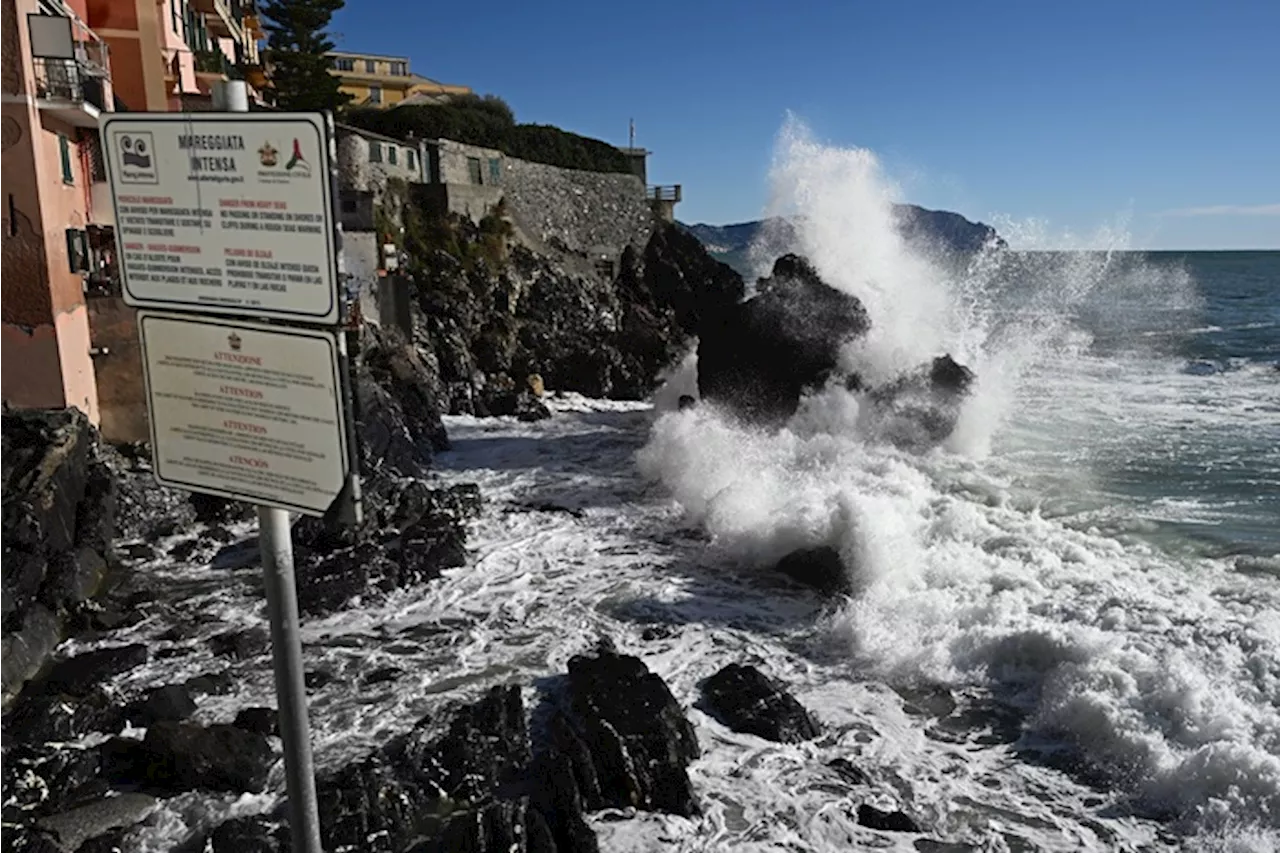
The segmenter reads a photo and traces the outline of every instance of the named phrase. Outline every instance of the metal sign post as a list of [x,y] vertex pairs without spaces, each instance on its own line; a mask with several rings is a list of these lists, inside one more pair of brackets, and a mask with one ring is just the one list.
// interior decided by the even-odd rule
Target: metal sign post
[[[279,728],[285,750],[286,784],[292,845],[295,853],[322,853],[313,760],[310,736],[290,524],[287,510],[262,505],[258,508],[259,549],[262,560],[272,642],[273,666],[277,696]],[[232,112],[248,112],[247,86],[241,81],[221,81],[214,87],[214,108]]]

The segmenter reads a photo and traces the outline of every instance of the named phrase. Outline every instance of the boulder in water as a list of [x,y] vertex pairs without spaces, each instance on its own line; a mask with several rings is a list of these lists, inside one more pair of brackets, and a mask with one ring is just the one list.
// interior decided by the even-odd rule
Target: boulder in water
[[809,587],[826,596],[848,595],[853,591],[849,575],[844,566],[837,550],[829,546],[817,547],[799,549],[786,555],[775,565],[774,569],[801,584]]
[[898,832],[917,833],[921,831],[919,826],[912,818],[901,811],[885,811],[867,804],[861,804],[858,810],[858,821],[860,825],[876,830]]
[[817,737],[821,730],[802,705],[789,693],[753,666],[730,664],[707,679],[702,688],[704,699],[711,711],[733,730],[754,735],[774,742],[795,743]]
[[125,751],[128,760],[116,765],[118,780],[145,788],[173,792],[201,790],[260,793],[265,788],[269,771],[275,760],[275,755],[265,737],[228,724],[202,726],[192,723],[163,721],[150,726],[142,743],[130,754]]
[[871,323],[859,298],[835,289],[823,281],[806,259],[790,253],[776,260],[771,276],[760,280],[755,297],[722,311],[720,315],[703,323],[698,350],[698,387],[701,398],[717,404],[751,423],[779,424],[794,414],[805,391],[822,386],[837,370],[840,348],[848,341],[866,332]]

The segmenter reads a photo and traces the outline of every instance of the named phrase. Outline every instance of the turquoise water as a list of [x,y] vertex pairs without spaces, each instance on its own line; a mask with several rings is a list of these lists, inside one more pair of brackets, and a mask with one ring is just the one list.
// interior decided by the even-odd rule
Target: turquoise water
[[1073,333],[1054,340],[1060,349],[1039,360],[1024,386],[1019,407],[998,448],[1027,467],[1022,481],[1043,493],[1047,513],[1118,535],[1143,536],[1167,548],[1214,556],[1280,554],[1280,252],[1160,252],[1070,256],[1032,253],[1010,257],[1004,271],[1012,302],[1025,313],[1029,294],[1078,288],[1069,320]]

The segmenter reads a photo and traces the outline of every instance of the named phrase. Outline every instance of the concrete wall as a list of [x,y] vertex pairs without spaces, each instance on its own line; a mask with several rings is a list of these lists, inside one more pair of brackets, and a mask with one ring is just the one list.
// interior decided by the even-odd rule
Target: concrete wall
[[111,442],[149,442],[150,438],[141,349],[137,334],[136,311],[126,306],[120,296],[93,296],[88,298],[88,316],[93,346],[105,352],[94,359],[100,415],[100,429],[104,438]]
[[358,288],[361,315],[366,321],[377,322],[379,315],[377,300],[377,292],[380,236],[371,231],[343,233],[343,261],[349,284],[353,290]]
[[[500,151],[448,140],[438,140],[427,144],[435,148],[437,156],[433,159],[438,165],[431,176],[432,182],[449,184],[495,186],[503,185],[507,157]],[[471,165],[472,160],[478,161],[480,168],[480,180],[476,182]]]
[[[381,203],[388,179],[394,178],[409,182],[423,182],[425,173],[422,153],[418,145],[407,144],[371,134],[358,133],[342,127],[338,132],[338,157],[339,183],[342,188],[360,191],[373,191],[376,203]],[[396,153],[396,163],[390,163],[392,148]],[[373,150],[377,147],[378,161],[374,161]]]
[[628,244],[644,245],[653,230],[653,218],[643,182],[635,175],[599,173],[561,168],[508,157],[504,159],[503,188],[507,207],[520,227],[532,237],[548,245],[563,245],[572,251],[597,256],[618,256]]

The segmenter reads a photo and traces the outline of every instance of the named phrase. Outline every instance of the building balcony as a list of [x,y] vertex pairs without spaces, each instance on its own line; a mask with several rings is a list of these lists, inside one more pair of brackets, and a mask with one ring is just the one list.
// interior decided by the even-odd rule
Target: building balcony
[[243,79],[244,75],[242,71],[219,50],[198,50],[193,52],[195,70],[197,77],[224,79]]
[[677,203],[682,200],[682,185],[651,185],[647,187],[647,195],[650,201]]
[[243,4],[237,0],[192,0],[192,8],[205,16],[205,25],[211,35],[230,38],[238,42],[244,41],[245,37],[243,27]]
[[101,111],[107,110],[107,86],[99,70],[90,66],[78,59],[63,59],[43,57],[33,57],[35,91],[38,108],[73,126],[97,128]]

